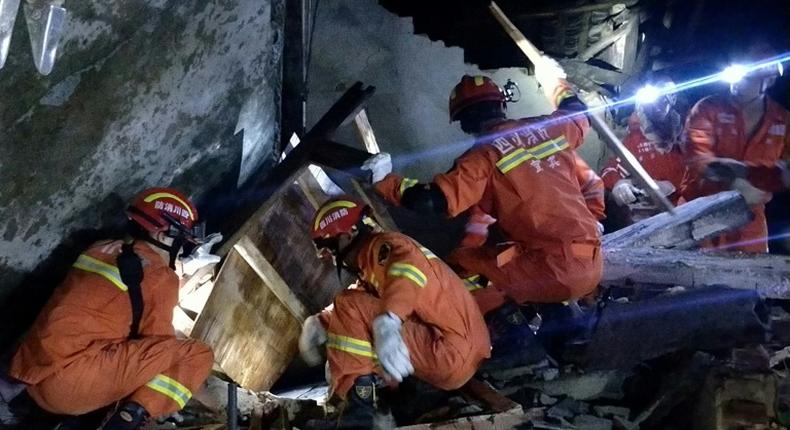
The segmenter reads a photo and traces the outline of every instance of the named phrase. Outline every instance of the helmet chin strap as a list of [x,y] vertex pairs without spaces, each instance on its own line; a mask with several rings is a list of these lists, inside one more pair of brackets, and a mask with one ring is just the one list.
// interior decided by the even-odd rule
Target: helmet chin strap
[[178,236],[174,238],[171,245],[167,245],[149,236],[145,237],[146,241],[163,250],[169,253],[169,266],[172,270],[176,271],[175,263],[179,253],[181,250],[186,239],[182,236]]
[[335,264],[337,268],[337,273],[338,279],[342,284],[342,273],[343,269],[348,271],[355,276],[359,276],[359,271],[345,263],[345,259],[353,248],[360,242],[363,235],[358,232],[356,235],[347,246],[345,246],[341,251],[339,248],[335,254]]

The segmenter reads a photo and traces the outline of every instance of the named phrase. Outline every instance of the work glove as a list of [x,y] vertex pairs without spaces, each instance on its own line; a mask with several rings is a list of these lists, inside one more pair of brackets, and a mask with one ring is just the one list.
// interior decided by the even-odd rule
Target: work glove
[[746,178],[748,171],[746,164],[740,161],[728,158],[718,158],[708,164],[705,170],[704,175],[706,178],[714,181],[731,183],[737,178]]
[[372,174],[372,183],[376,183],[384,179],[392,170],[391,154],[382,151],[381,153],[374,155],[366,160],[361,167],[362,170],[369,170]]
[[612,190],[612,196],[617,204],[623,206],[633,203],[637,200],[637,194],[642,193],[642,190],[634,186],[631,180],[627,179],[620,179],[614,186]]
[[327,334],[317,315],[310,315],[304,322],[298,343],[301,356],[308,365],[313,366],[320,364],[322,360],[321,350],[327,339]]
[[537,82],[544,90],[550,92],[555,90],[559,84],[561,79],[565,79],[567,76],[561,65],[551,57],[545,55],[541,56],[542,61],[535,65],[535,78]]
[[385,373],[392,379],[398,382],[400,382],[415,371],[410,360],[408,348],[405,344],[401,335],[401,321],[399,317],[390,311],[374,319],[373,323],[374,345],[378,359]]
[[676,191],[676,187],[669,181],[663,180],[658,180],[660,181],[656,181],[656,183],[662,195],[667,196],[671,195],[672,194]]
[[742,178],[736,178],[732,183],[732,189],[738,191],[749,205],[765,204],[772,198],[772,194],[761,190],[755,187],[749,182]]
[[223,237],[220,233],[213,233],[207,237],[205,242],[194,249],[192,253],[186,257],[181,258],[182,267],[182,271],[185,276],[192,276],[201,268],[211,264],[217,264],[221,259],[221,257],[210,253],[212,247],[217,243],[221,241]]

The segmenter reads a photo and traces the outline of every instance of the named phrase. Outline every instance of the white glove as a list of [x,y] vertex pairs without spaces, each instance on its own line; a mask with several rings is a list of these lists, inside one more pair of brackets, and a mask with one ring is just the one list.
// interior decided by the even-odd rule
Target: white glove
[[674,193],[675,193],[676,189],[676,188],[670,181],[662,180],[658,180],[660,181],[656,181],[656,182],[661,193],[665,196],[669,196]]
[[742,178],[736,178],[732,184],[732,189],[738,191],[744,198],[748,205],[765,204],[771,199],[772,195],[771,193],[765,192],[755,187],[749,182]]
[[374,155],[366,160],[361,167],[362,170],[370,170],[372,173],[372,182],[376,183],[384,179],[392,170],[391,154],[382,151],[381,153]]
[[390,312],[377,317],[373,322],[374,346],[380,363],[384,371],[395,381],[400,382],[407,376],[413,373],[414,369],[410,359],[408,349],[404,342],[400,332],[401,328],[401,321],[398,316]]
[[597,222],[597,229],[599,236],[602,236],[604,232],[604,226],[601,222]]
[[542,61],[538,64],[535,64],[535,78],[539,85],[548,91],[553,91],[559,83],[559,79],[565,79],[567,76],[560,64],[552,58],[545,55],[541,57]]
[[612,195],[616,203],[621,206],[631,204],[637,200],[636,193],[640,193],[642,191],[633,185],[631,180],[627,179],[620,179],[614,186],[612,190]]
[[310,315],[304,322],[299,340],[299,350],[303,359],[308,365],[313,366],[320,364],[322,359],[321,352],[321,347],[326,343],[327,339],[326,332],[317,315]]
[[222,240],[222,235],[219,233],[213,233],[207,237],[205,242],[199,246],[195,248],[189,256],[181,258],[182,267],[182,271],[185,276],[191,276],[196,273],[199,269],[208,265],[218,263],[222,258],[209,252],[214,245]]

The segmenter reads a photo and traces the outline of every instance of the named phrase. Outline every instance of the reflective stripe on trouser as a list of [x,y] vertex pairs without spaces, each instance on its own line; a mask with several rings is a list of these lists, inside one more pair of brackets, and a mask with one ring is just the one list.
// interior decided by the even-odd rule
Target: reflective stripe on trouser
[[169,398],[178,404],[179,408],[183,408],[192,396],[192,392],[178,381],[163,374],[159,374],[146,384],[147,387]]
[[[174,337],[148,337],[141,339],[111,344],[84,353],[63,369],[28,389],[31,396],[40,407],[57,414],[80,415],[125,399],[140,403],[153,417],[180,411],[184,396],[167,395],[149,386],[158,375],[165,375],[190,392],[196,391],[207,378],[213,363],[213,355],[209,347],[196,340],[181,340]],[[180,392],[174,389],[171,394]]]
[[[324,311],[322,320],[326,322],[329,336],[327,354],[330,368],[332,391],[343,399],[356,379],[361,376],[380,372],[373,357],[370,356],[373,351],[372,342],[372,320],[381,313],[381,301],[372,295],[360,290],[345,290],[335,297],[333,309]],[[403,323],[402,334],[409,351],[416,377],[439,388],[448,390],[460,387],[473,375],[482,359],[478,358],[470,361],[469,356],[478,357],[470,351],[479,346],[475,339],[466,339],[451,333],[439,334],[436,328],[412,320]],[[366,345],[371,345],[369,351]]]
[[602,275],[602,259],[599,251],[593,258],[565,257],[562,253],[552,254],[533,252],[519,255],[502,267],[497,267],[496,250],[491,247],[457,249],[453,254],[454,261],[468,272],[479,273],[490,281],[489,286],[473,292],[473,296],[484,315],[502,305],[509,298],[518,303],[560,303],[566,300],[583,297],[595,291]]

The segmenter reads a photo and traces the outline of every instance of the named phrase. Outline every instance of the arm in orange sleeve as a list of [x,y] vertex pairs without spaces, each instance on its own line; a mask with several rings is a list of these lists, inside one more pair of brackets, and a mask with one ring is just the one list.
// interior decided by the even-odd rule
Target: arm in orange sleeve
[[726,189],[722,185],[704,178],[704,173],[709,163],[717,158],[714,149],[716,138],[714,133],[715,111],[706,105],[706,100],[701,100],[692,109],[685,124],[686,141],[682,148],[688,169],[688,175],[691,180],[683,191],[683,197],[689,200],[706,195],[711,195]]
[[382,180],[374,184],[374,188],[377,193],[391,204],[394,206],[400,206],[400,201],[404,191],[409,188],[418,184],[418,180],[414,179],[402,177],[396,174],[390,173]]
[[492,175],[496,173],[495,160],[489,157],[487,148],[477,148],[469,151],[457,159],[452,169],[446,173],[435,176],[434,181],[446,199],[447,205],[447,213],[450,217],[454,217],[480,202],[491,179]]
[[605,217],[604,186],[603,181],[578,154],[574,153],[577,179],[586,204],[590,212],[599,220],[606,218]]
[[422,290],[427,287],[428,278],[426,274],[431,270],[427,259],[414,243],[407,239],[400,237],[388,239],[386,243],[391,247],[388,257],[384,263],[386,271],[385,279],[379,289],[382,301],[382,313],[391,312],[399,316],[401,320],[406,320],[413,312]]
[[604,185],[605,189],[611,190],[617,182],[621,179],[625,178],[624,173],[620,164],[618,157],[612,155],[609,159],[600,176]]
[[459,246],[463,248],[476,248],[484,245],[488,237],[489,232],[488,230],[490,225],[494,224],[497,220],[483,210],[479,205],[474,205],[469,211],[469,218],[465,226],[465,234],[461,241]]

